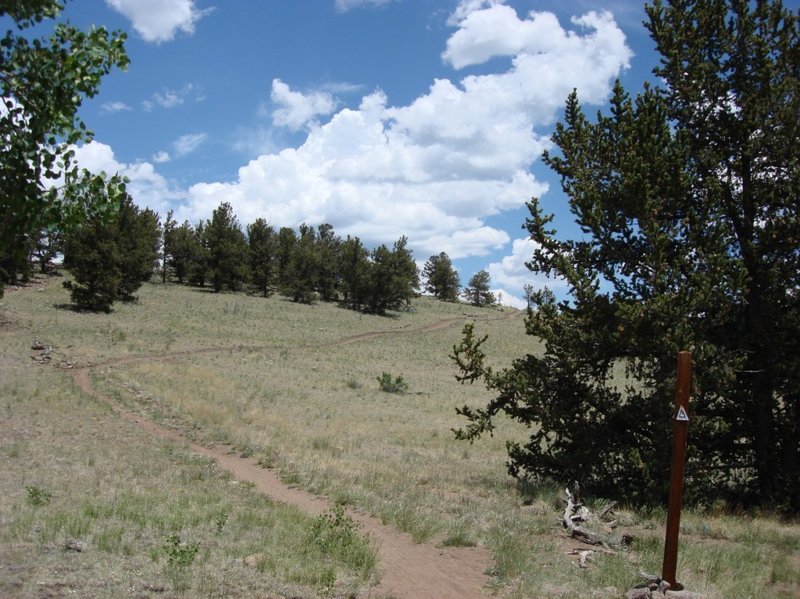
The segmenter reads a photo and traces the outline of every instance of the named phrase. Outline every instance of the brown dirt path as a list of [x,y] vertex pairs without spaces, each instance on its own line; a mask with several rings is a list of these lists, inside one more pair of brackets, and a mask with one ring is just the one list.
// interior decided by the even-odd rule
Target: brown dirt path
[[[370,590],[370,596],[380,595],[406,599],[481,599],[493,594],[485,587],[489,581],[485,573],[493,564],[489,551],[485,547],[451,548],[442,549],[429,545],[413,543],[409,534],[400,532],[361,512],[351,510],[349,514],[372,539],[378,548],[380,579],[378,586]],[[213,460],[237,479],[253,483],[257,489],[274,500],[293,505],[313,515],[322,513],[332,507],[330,501],[297,488],[285,485],[274,470],[265,468],[248,458],[243,458],[231,452],[228,446],[204,446],[191,442],[179,432],[159,425],[128,410],[109,397],[96,392],[91,382],[90,371],[100,366],[119,366],[149,360],[167,360],[192,355],[239,349],[227,347],[129,357],[75,369],[71,371],[75,383],[84,392],[105,402],[120,416],[156,436],[189,446],[190,450]],[[403,333],[421,333],[444,329],[464,321],[464,318],[453,318],[415,329],[381,331],[351,336],[321,346],[329,346],[350,344],[384,335]]]

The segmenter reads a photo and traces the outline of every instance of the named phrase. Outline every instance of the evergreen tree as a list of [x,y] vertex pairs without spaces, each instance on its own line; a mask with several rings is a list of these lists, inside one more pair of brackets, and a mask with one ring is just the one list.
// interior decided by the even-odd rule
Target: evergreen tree
[[172,271],[180,284],[186,282],[192,271],[193,266],[202,250],[198,237],[194,229],[188,221],[184,221],[180,226],[165,226],[164,237],[165,255],[168,266]]
[[253,223],[247,226],[247,233],[249,246],[251,282],[265,298],[271,294],[277,273],[277,237],[272,227],[263,218],[259,218]]
[[297,236],[294,230],[289,227],[282,227],[278,233],[277,262],[277,274],[279,287],[284,290],[289,283],[290,263],[297,244]]
[[208,222],[201,219],[193,231],[194,240],[191,244],[191,262],[189,266],[189,283],[194,286],[204,287],[209,275],[209,266],[210,258],[207,232]]
[[148,208],[143,210],[134,205],[130,196],[126,195],[122,201],[116,221],[116,241],[121,279],[117,288],[118,300],[129,301],[135,299],[134,293],[142,284],[150,279],[157,266],[161,237],[158,215]]
[[444,251],[438,255],[434,255],[430,257],[424,266],[423,275],[426,280],[426,290],[440,300],[449,301],[457,301],[460,288],[459,274],[455,270],[449,257]]
[[412,299],[418,294],[420,287],[420,281],[419,270],[413,257],[412,251],[408,249],[408,240],[406,236],[402,236],[399,240],[394,243],[392,254],[392,262],[396,275],[399,279],[395,286],[394,299],[395,307],[407,307]]
[[169,243],[173,241],[177,224],[173,217],[174,211],[169,209],[163,227],[163,233],[162,237],[163,241],[162,246],[161,267],[162,283],[166,283],[168,272],[173,250]]
[[46,273],[51,265],[54,258],[63,252],[63,236],[61,232],[57,230],[49,230],[42,229],[37,233],[32,253],[32,258],[38,265],[42,274]]
[[365,304],[367,311],[381,314],[388,310],[395,310],[407,308],[419,287],[419,273],[410,251],[407,247],[407,237],[401,237],[394,245],[391,251],[385,245],[381,245],[372,252],[370,265],[367,276],[367,286]]
[[530,284],[523,284],[523,296],[526,301],[526,309],[528,313],[532,312],[534,302],[535,294],[535,288]]
[[317,236],[314,228],[303,223],[300,227],[300,234],[292,250],[285,273],[284,293],[292,298],[294,302],[309,303],[314,301],[318,278]]
[[113,223],[106,223],[100,217],[95,217],[79,229],[75,230],[66,236],[64,250],[64,266],[71,274],[73,280],[62,283],[69,290],[72,301],[78,308],[88,310],[110,312],[111,307],[118,297],[117,291],[122,280],[122,273],[120,268],[119,249],[116,243],[116,228]]
[[323,224],[318,227],[316,254],[317,258],[317,269],[316,286],[322,301],[331,301],[335,299],[338,293],[340,276],[339,265],[339,254],[342,242],[340,237],[336,236],[331,224]]
[[482,307],[491,306],[496,303],[496,299],[494,295],[490,290],[490,274],[485,270],[481,270],[473,275],[470,279],[467,286],[464,290],[464,294],[467,300],[473,305],[477,307]]
[[157,215],[148,209],[142,210],[134,205],[130,196],[124,195],[116,220],[109,222],[97,215],[81,228],[66,236],[64,250],[64,266],[72,274],[72,280],[63,284],[71,293],[72,300],[79,308],[109,312],[116,300],[130,301],[135,299],[134,292],[153,274],[158,254],[160,234]]
[[356,309],[360,309],[365,305],[368,292],[368,284],[371,265],[369,253],[358,237],[353,238],[349,236],[342,244],[339,256],[339,268],[344,305]]
[[643,501],[662,500],[667,490],[677,351],[693,351],[695,389],[690,406],[691,432],[686,491],[692,499],[717,497],[800,509],[800,255],[800,157],[798,150],[800,47],[798,17],[776,1],[715,0],[707,2],[676,0],[648,5],[649,29],[663,60],[654,72],[665,83],[662,89],[645,88],[633,101],[618,83],[613,92],[610,113],[589,121],[573,92],[553,139],[561,153],[546,155],[545,162],[559,174],[571,208],[583,233],[581,240],[559,240],[536,199],[530,202],[527,229],[539,246],[529,266],[536,272],[561,277],[569,284],[571,300],[558,302],[550,291],[535,292],[527,331],[545,340],[545,355],[528,355],[501,372],[484,367],[480,341],[470,328],[454,353],[464,381],[482,380],[499,395],[484,409],[461,408],[470,423],[459,435],[470,439],[492,429],[493,417],[501,411],[529,425],[534,432],[526,444],[510,446],[510,470],[566,480],[578,479],[593,493]]
[[207,251],[207,270],[214,292],[218,292],[224,289],[233,290],[239,290],[248,279],[248,270],[249,254],[247,242],[238,222],[229,203],[223,202],[213,213],[210,221],[204,231]]

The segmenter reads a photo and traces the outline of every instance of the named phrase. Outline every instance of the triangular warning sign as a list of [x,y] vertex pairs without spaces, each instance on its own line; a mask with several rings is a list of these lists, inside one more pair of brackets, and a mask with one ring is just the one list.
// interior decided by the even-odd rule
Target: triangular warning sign
[[683,421],[688,422],[689,420],[688,414],[683,406],[680,406],[677,414],[675,418],[676,421]]

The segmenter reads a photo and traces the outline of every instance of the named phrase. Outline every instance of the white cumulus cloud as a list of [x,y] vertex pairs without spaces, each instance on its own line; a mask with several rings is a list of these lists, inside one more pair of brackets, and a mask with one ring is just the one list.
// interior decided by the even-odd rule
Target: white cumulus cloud
[[527,308],[527,302],[523,299],[513,294],[502,288],[496,288],[490,290],[494,295],[498,304],[502,306],[517,308],[521,310]]
[[[206,218],[221,201],[230,201],[243,223],[261,216],[278,225],[330,222],[340,234],[357,235],[367,242],[386,242],[405,234],[421,257],[445,251],[453,258],[487,255],[511,243],[508,233],[486,224],[486,218],[522,206],[529,197],[542,195],[548,187],[534,179],[529,167],[549,145],[551,126],[570,91],[577,87],[584,103],[604,103],[613,80],[628,63],[631,53],[620,30],[608,14],[590,13],[573,21],[576,31],[564,29],[552,14],[534,12],[523,19],[502,3],[484,1],[461,5],[465,11],[447,45],[446,55],[453,66],[472,64],[501,52],[512,56],[511,65],[496,73],[464,76],[461,80],[435,79],[427,91],[409,104],[394,106],[380,89],[364,96],[357,108],[337,108],[337,100],[326,92],[299,93],[278,78],[273,81],[271,99],[278,107],[272,114],[275,123],[296,130],[306,127],[307,137],[299,147],[265,153],[239,169],[234,181],[194,184],[188,192],[195,219]],[[479,41],[478,31],[490,44]],[[503,37],[513,37],[502,46]]]
[[127,186],[128,192],[138,206],[149,207],[163,216],[170,209],[181,203],[185,197],[185,192],[175,188],[148,162],[122,163],[117,160],[111,147],[95,140],[79,147],[75,148],[75,160],[79,166],[95,173],[104,172],[110,175],[118,174],[126,177],[130,180]]
[[518,292],[522,290],[525,285],[532,285],[536,290],[547,286],[552,289],[563,288],[567,284],[562,279],[548,278],[542,275],[536,275],[527,268],[526,263],[531,261],[534,252],[538,245],[528,237],[514,240],[511,250],[511,254],[505,256],[498,262],[491,263],[487,268],[493,283],[509,288]]
[[[454,67],[464,68],[498,55],[510,56],[509,64],[487,74],[468,74],[459,79],[437,79],[411,103],[395,106],[381,89],[363,96],[359,105],[343,108],[331,91],[315,90],[300,93],[278,78],[271,83],[271,114],[274,125],[305,132],[305,140],[296,147],[272,149],[276,141],[267,135],[249,141],[267,149],[240,169],[232,181],[198,182],[185,190],[185,203],[175,212],[193,222],[207,218],[223,200],[231,203],[242,224],[263,216],[276,226],[331,223],[340,235],[357,235],[367,244],[390,243],[405,234],[419,259],[445,250],[453,259],[490,255],[508,247],[512,240],[506,232],[487,223],[489,218],[521,207],[532,196],[541,196],[548,188],[529,172],[532,164],[548,146],[552,126],[570,91],[576,87],[584,104],[605,102],[614,78],[627,66],[631,53],[619,28],[608,14],[589,13],[572,21],[572,29],[565,29],[551,13],[531,13],[522,18],[503,3],[483,0],[462,3],[453,19],[456,27],[445,48],[445,59]],[[494,284],[514,292],[529,280],[519,266],[532,254],[524,239],[513,242],[510,255],[490,267]],[[175,158],[196,149],[206,138],[199,133],[179,139],[172,148]]]
[[132,22],[133,27],[142,37],[145,41],[158,43],[173,40],[178,30],[188,34],[192,34],[198,21],[211,12],[213,8],[200,10],[196,7],[194,0],[106,0],[107,4]]
[[310,123],[315,122],[316,117],[329,115],[334,112],[336,104],[332,94],[321,92],[314,92],[307,94],[291,90],[289,86],[279,79],[274,79],[272,83],[271,99],[274,104],[278,106],[272,113],[273,123],[279,126],[285,126],[296,131]]
[[167,152],[162,150],[154,154],[152,158],[154,162],[159,163],[165,163],[170,161],[172,156]]

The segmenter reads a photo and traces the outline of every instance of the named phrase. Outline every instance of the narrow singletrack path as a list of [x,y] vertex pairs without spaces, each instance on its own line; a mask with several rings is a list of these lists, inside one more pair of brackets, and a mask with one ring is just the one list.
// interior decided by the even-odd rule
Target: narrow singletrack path
[[[349,514],[371,538],[378,548],[380,579],[378,586],[370,590],[370,596],[379,595],[392,596],[399,599],[477,599],[489,596],[487,572],[493,564],[489,551],[485,547],[449,548],[443,549],[430,545],[413,543],[410,535],[383,524],[377,519],[362,512],[350,510]],[[95,368],[119,366],[148,361],[168,360],[195,355],[255,348],[239,346],[211,348],[121,358],[70,370],[76,385],[85,393],[105,402],[121,417],[160,438],[187,445],[192,452],[208,457],[239,480],[251,482],[258,490],[274,500],[295,506],[313,515],[321,514],[332,507],[331,501],[297,488],[288,486],[281,481],[275,470],[265,468],[249,458],[243,458],[232,452],[228,446],[205,446],[192,442],[180,432],[160,425],[137,414],[121,405],[109,396],[98,393],[93,387],[90,374]],[[386,335],[430,332],[447,328],[465,321],[465,318],[452,318],[417,328],[379,331],[350,336],[331,342],[293,348],[330,347],[355,343]]]

